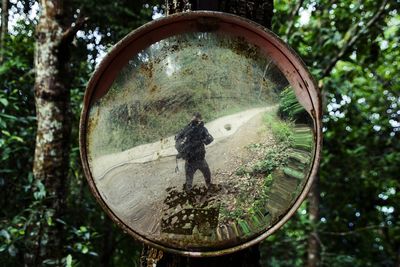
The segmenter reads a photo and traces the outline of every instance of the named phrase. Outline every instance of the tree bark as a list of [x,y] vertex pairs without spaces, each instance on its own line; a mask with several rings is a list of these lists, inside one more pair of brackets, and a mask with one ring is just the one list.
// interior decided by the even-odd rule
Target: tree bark
[[[60,221],[64,215],[69,164],[69,148],[71,127],[70,94],[67,84],[68,41],[65,37],[65,29],[60,20],[63,16],[63,0],[41,0],[41,13],[36,30],[36,41],[34,59],[36,77],[34,86],[37,123],[37,132],[33,171],[36,183],[45,185],[46,194],[42,200],[42,214],[38,225],[30,225],[31,232],[36,234],[28,236],[30,245],[25,256],[26,266],[41,266],[44,260],[50,261],[60,267],[63,254],[63,225]],[[35,230],[36,226],[40,230]]]
[[168,15],[176,13],[189,11],[192,10],[191,3],[191,1],[187,0],[166,0],[166,14]]
[[247,18],[256,22],[260,24],[269,29],[271,29],[273,13],[274,5],[273,0],[252,0],[248,1],[242,0],[220,0],[218,10],[221,11],[238,15]]
[[400,248],[397,253],[398,254],[397,257],[397,261],[395,267],[400,267]]
[[320,205],[319,182],[319,176],[317,175],[314,183],[312,187],[308,196],[308,201],[309,219],[313,228],[308,238],[307,262],[307,267],[315,267],[319,266],[320,262],[320,246],[318,232],[315,226],[319,222],[320,216],[319,203]]
[[104,221],[103,230],[103,240],[101,258],[100,267],[107,267],[112,266],[112,257],[114,252],[115,246],[115,238],[114,233],[112,227],[112,223],[109,219],[105,219]]
[[[159,251],[151,247],[145,246],[142,252],[140,267],[154,266],[154,264],[159,267],[195,267],[199,266],[216,267],[224,266],[239,267],[256,267],[260,266],[259,258],[260,260],[259,245],[254,246],[232,254],[217,257],[201,258],[195,258],[185,257],[165,252]],[[273,13],[273,0],[252,0],[250,1],[240,0],[171,0],[166,0],[167,15],[192,10],[209,10],[226,12],[245,17],[258,23],[270,29]]]
[[260,266],[259,260],[260,258],[258,245],[254,245],[256,246],[227,255],[215,257],[201,258],[197,258],[185,257],[169,253],[158,251],[154,249],[150,248],[145,248],[143,254],[146,255],[145,259],[142,263],[141,267],[146,267],[151,266],[155,263],[157,267],[201,267],[205,266],[210,267],[219,267],[223,266],[236,267],[256,267]]
[[219,11],[234,14],[240,16],[245,17],[258,23],[270,29],[272,24],[273,10],[274,6],[273,4],[273,0],[251,0],[249,1],[241,0],[182,0],[167,0],[166,3],[167,11],[167,15],[192,10],[208,10]]
[[9,5],[9,0],[2,0],[2,6],[1,23],[0,42],[0,64],[3,63],[4,58],[5,44],[5,40],[8,33],[8,19],[9,15],[8,11]]

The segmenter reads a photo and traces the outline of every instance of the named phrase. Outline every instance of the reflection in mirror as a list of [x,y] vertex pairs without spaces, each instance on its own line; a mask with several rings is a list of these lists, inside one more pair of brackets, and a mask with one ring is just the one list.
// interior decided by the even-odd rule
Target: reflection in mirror
[[130,59],[106,94],[91,104],[87,137],[87,147],[90,169],[97,189],[111,211],[135,232],[155,242],[184,249],[234,246],[262,233],[275,224],[293,204],[302,191],[308,178],[314,155],[314,128],[312,119],[297,100],[295,92],[271,58],[243,39],[218,33],[192,33],[179,35],[156,42]]

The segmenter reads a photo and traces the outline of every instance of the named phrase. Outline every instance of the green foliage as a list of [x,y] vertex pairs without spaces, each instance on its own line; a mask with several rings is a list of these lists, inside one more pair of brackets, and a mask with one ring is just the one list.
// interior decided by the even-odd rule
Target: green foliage
[[290,148],[294,146],[293,138],[295,135],[293,122],[283,121],[275,114],[267,112],[264,115],[263,119],[266,127],[266,131],[271,131],[273,136],[273,144],[259,143],[252,144],[248,146],[248,149],[254,153],[261,153],[262,155],[261,159],[254,162],[252,161],[244,166],[239,166],[236,170],[236,175],[242,176],[243,175],[251,175],[255,176],[261,174],[267,176],[273,172],[274,170],[287,164],[291,152]]
[[264,180],[262,186],[261,194],[260,194],[258,199],[255,200],[252,206],[248,211],[249,214],[255,214],[259,211],[261,211],[265,209],[266,204],[268,200],[268,194],[272,184],[273,178],[271,174],[264,176]]
[[[0,67],[0,166],[0,207],[0,253],[0,266],[22,265],[21,249],[25,247],[24,240],[27,234],[25,225],[31,214],[29,207],[35,193],[37,197],[41,197],[33,183],[32,177],[32,164],[35,136],[35,112],[32,87],[34,77],[31,71],[33,63],[33,37],[28,35],[29,31],[32,35],[33,26],[20,23],[16,25],[23,33],[6,37],[5,46],[9,48],[3,51],[4,55],[4,60]],[[41,188],[43,193],[45,189]]]
[[308,234],[311,229],[309,222],[305,204],[303,204],[291,219],[279,230],[273,235],[267,238],[267,240],[262,243],[260,251],[262,266],[284,267],[301,266],[305,266],[306,262],[304,256],[307,249],[307,240]]
[[298,101],[295,94],[293,89],[290,87],[286,87],[280,94],[279,100],[279,104],[278,113],[281,118],[286,120],[288,119],[293,121],[296,120],[303,120],[305,119],[303,118],[308,116],[305,110],[302,106]]
[[264,116],[264,120],[268,128],[270,128],[274,136],[274,137],[278,142],[279,143],[283,143],[289,146],[290,146],[293,141],[293,130],[294,124],[289,120],[279,120],[275,114],[267,114]]
[[[244,219],[254,218],[256,226],[262,220],[261,228],[268,224],[270,219],[263,214],[270,198],[273,182],[285,177],[293,177],[298,185],[302,184],[309,170],[312,147],[311,145],[313,136],[310,128],[303,125],[300,127],[295,127],[293,123],[280,119],[277,114],[267,112],[264,116],[265,127],[264,131],[272,133],[271,140],[272,141],[252,144],[247,147],[251,153],[253,159],[243,165],[238,166],[235,172],[236,176],[243,177],[251,183],[243,182],[236,193],[240,196],[235,199],[234,209],[232,209],[232,204],[221,203],[220,219],[229,221],[230,220],[237,221],[240,226]],[[299,193],[296,189],[289,193],[288,202],[292,201]],[[224,208],[226,204],[231,207],[230,211]],[[295,188],[303,188],[296,185]],[[279,199],[284,199],[281,195]]]
[[284,165],[287,161],[288,157],[287,151],[289,147],[287,144],[280,144],[275,146],[271,149],[267,151],[263,160],[256,162],[252,167],[251,173],[254,174],[258,174],[260,173],[265,174],[269,174],[277,168]]
[[[56,217],[54,211],[45,209],[43,203],[52,199],[46,190],[46,185],[40,181],[34,180],[32,172],[35,141],[36,117],[33,85],[34,81],[33,59],[35,26],[38,18],[26,19],[23,13],[28,11],[34,1],[23,1],[26,11],[20,2],[12,7],[13,11],[22,15],[13,27],[12,34],[7,35],[3,49],[5,59],[0,66],[0,189],[0,266],[24,266],[25,253],[37,251],[37,245],[34,241],[41,235],[40,227],[45,224],[51,227],[63,227],[65,235],[63,240],[64,252],[62,262],[64,266],[98,266],[102,263],[117,266],[135,266],[139,253],[138,245],[128,238],[108,220],[93,198],[89,191],[82,173],[78,145],[78,128],[84,90],[95,63],[95,59],[98,54],[98,49],[88,49],[88,45],[104,50],[128,32],[150,19],[152,6],[144,7],[142,2],[136,1],[130,3],[118,1],[103,3],[88,1],[73,1],[64,7],[67,9],[65,20],[72,20],[79,6],[82,15],[91,17],[83,31],[74,41],[69,68],[72,117],[72,132],[69,177],[65,177],[69,183],[67,205],[62,217]],[[45,259],[44,266],[58,264],[52,259]],[[44,235],[41,239],[41,245],[45,246],[48,238]],[[100,43],[96,38],[101,35]],[[103,8],[108,12],[100,12]],[[110,25],[111,19],[115,23]],[[111,8],[114,4],[116,8]]]
[[[275,7],[273,29],[278,35],[283,36],[300,55],[323,87],[324,102],[324,147],[320,172],[321,220],[315,224],[310,223],[306,207],[304,204],[292,219],[260,246],[262,266],[306,266],[307,240],[311,231],[317,230],[321,247],[321,266],[395,266],[400,246],[400,183],[398,179],[400,164],[399,130],[400,54],[399,1],[389,1],[383,14],[371,27],[366,28],[368,20],[373,17],[382,1],[345,1],[305,0],[299,15],[290,16],[297,1],[274,1]],[[28,222],[54,225],[61,221],[65,231],[63,265],[68,266],[97,266],[101,264],[112,266],[137,266],[141,246],[125,235],[110,222],[95,202],[82,175],[77,142],[79,116],[84,88],[100,51],[105,51],[128,32],[150,19],[152,7],[161,3],[148,0],[149,6],[143,6],[144,1],[73,1],[68,4],[65,19],[71,22],[79,7],[81,15],[91,17],[82,32],[75,40],[71,63],[71,101],[73,126],[67,208],[62,218],[55,218],[51,210],[44,210],[42,203],[48,196],[42,184],[33,181],[32,169],[35,140],[35,110],[33,96],[33,61],[35,19],[18,22],[12,34],[6,38],[4,63],[0,64],[0,207],[0,266],[24,266],[23,254],[34,249],[26,240],[31,235],[37,235],[39,228],[27,229]],[[359,30],[364,30],[364,34],[344,55],[328,76],[322,77],[325,68]],[[302,137],[291,136],[285,128],[277,127],[276,132],[280,139],[310,147]],[[293,95],[282,99],[282,106],[291,106]],[[274,163],[269,161],[262,169],[266,171],[273,169]],[[13,4],[20,14],[25,12],[20,4]],[[293,21],[292,30],[286,35],[288,28]],[[255,202],[255,207],[264,203],[260,200]],[[22,1],[29,9],[30,1]],[[102,36],[97,42],[95,32]],[[297,159],[304,160],[300,154]]]
[[[372,27],[365,29],[366,22],[373,17],[382,2],[370,1],[342,1],[334,3],[330,1],[304,1],[302,14],[311,13],[308,23],[304,23],[304,17],[295,15],[293,29],[287,39],[302,57],[323,86],[324,104],[324,143],[320,174],[320,222],[314,225],[310,225],[307,212],[304,208],[279,231],[264,242],[261,249],[264,266],[305,266],[307,261],[307,242],[310,231],[317,230],[321,247],[320,266],[393,266],[398,258],[399,240],[399,225],[395,222],[399,220],[399,193],[400,187],[398,177],[400,162],[398,135],[399,131],[399,64],[395,58],[399,56],[399,4],[389,1],[383,14]],[[275,1],[275,31],[284,36],[287,30],[287,19],[295,4],[289,4],[283,1]],[[320,77],[332,58],[336,55],[359,30],[365,30],[365,34],[343,56],[327,77]],[[298,237],[289,237],[293,232],[301,233]]]

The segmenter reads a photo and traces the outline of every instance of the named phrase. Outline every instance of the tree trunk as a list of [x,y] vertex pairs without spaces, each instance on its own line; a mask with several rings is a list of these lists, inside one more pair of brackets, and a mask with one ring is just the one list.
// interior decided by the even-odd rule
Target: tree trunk
[[[274,7],[273,0],[252,0],[248,1],[242,0],[220,0],[218,10],[221,11],[238,15],[252,20],[260,24],[269,29],[271,29],[272,20],[273,14],[273,9]],[[203,0],[199,0],[196,2],[200,2]]]
[[[164,252],[145,246],[142,252],[141,263],[141,267],[153,266],[154,263],[159,267],[195,267],[199,266],[216,267],[224,266],[239,267],[256,267],[260,266],[259,259],[260,257],[258,245],[254,246],[232,254],[217,257],[201,258],[190,258]],[[212,10],[235,14],[252,20],[270,29],[273,13],[273,0],[251,0],[253,1],[240,0],[166,0],[167,15],[192,10]]]
[[320,260],[320,248],[318,232],[317,233],[316,225],[319,221],[320,216],[319,213],[320,194],[319,193],[319,175],[317,175],[314,183],[312,187],[308,196],[308,201],[309,219],[313,228],[308,238],[307,262],[307,267],[315,267],[319,266]]
[[8,11],[9,5],[9,0],[2,0],[2,6],[1,23],[0,42],[0,64],[3,62],[4,58],[5,45],[5,41],[8,31],[8,19],[9,15]]
[[112,266],[112,259],[115,247],[115,239],[114,232],[112,227],[112,223],[107,217],[105,220],[104,218],[103,231],[103,242],[102,247],[101,258],[100,267],[107,267]]
[[37,132],[33,171],[36,183],[45,185],[46,195],[42,200],[42,214],[38,226],[39,230],[34,230],[36,226],[30,226],[35,235],[29,237],[31,246],[25,256],[27,266],[41,266],[44,260],[52,261],[55,265],[60,266],[63,253],[63,225],[58,221],[64,217],[69,160],[69,147],[71,127],[70,94],[66,84],[67,77],[66,64],[68,60],[68,51],[63,27],[58,19],[63,18],[62,0],[41,0],[41,13],[36,30],[36,42],[34,60],[36,77],[34,86],[37,123]]
[[159,251],[153,248],[145,247],[142,253],[141,263],[141,267],[157,266],[158,267],[201,267],[205,266],[210,267],[219,267],[223,266],[236,267],[256,267],[260,266],[259,259],[259,252],[258,245],[254,245],[256,246],[227,255],[216,257],[201,258],[197,258],[185,257],[165,252]]
[[[273,0],[251,0],[247,1],[243,0],[193,0],[190,1],[185,0],[181,1],[172,1],[175,2],[181,2],[181,4],[176,5],[179,7],[184,5],[189,6],[194,10],[209,10],[218,11],[235,14],[252,20],[270,29],[273,15]],[[173,9],[174,5],[169,5],[172,9],[169,8],[168,13],[169,14],[180,12],[182,10],[181,8]]]
[[187,0],[166,0],[166,14],[168,15],[176,13],[189,11],[192,10],[191,3],[191,1]]
[[397,258],[396,262],[394,266],[396,267],[400,267],[400,246],[397,250]]

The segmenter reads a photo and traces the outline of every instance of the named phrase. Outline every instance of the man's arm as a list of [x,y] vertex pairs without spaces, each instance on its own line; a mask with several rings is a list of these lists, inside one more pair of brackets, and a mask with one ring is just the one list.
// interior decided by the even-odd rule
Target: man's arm
[[203,142],[206,146],[207,145],[213,142],[214,139],[212,135],[210,134],[209,133],[207,129],[207,128],[204,127],[204,133]]

